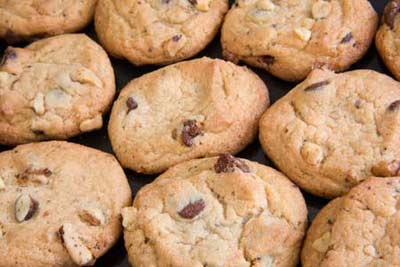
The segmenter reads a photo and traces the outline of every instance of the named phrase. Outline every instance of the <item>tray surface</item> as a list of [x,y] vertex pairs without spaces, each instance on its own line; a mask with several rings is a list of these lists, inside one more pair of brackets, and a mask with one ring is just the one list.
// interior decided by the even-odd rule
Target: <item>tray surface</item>
[[[112,64],[116,75],[117,97],[121,89],[131,80],[159,68],[154,66],[146,66],[136,67],[124,60],[118,60],[111,57]],[[104,125],[102,129],[75,137],[68,141],[96,148],[106,152],[113,153],[111,145],[109,141],[107,132],[108,118],[108,113],[104,121]],[[105,255],[98,260],[95,266],[100,267],[126,267],[130,266],[127,259],[122,236],[117,244]],[[276,78],[262,70],[252,68],[264,81],[268,86],[271,104],[284,95],[297,84],[285,82]],[[358,62],[351,67],[351,70],[356,69],[372,69],[390,75],[377,53],[373,44],[366,55]],[[274,167],[273,163],[264,154],[257,139],[244,150],[237,155],[263,164]],[[146,184],[151,182],[156,176],[148,176],[136,173],[126,169],[125,172],[128,178],[134,196],[139,189]],[[307,204],[309,215],[310,222],[319,211],[328,201],[315,196],[302,192]],[[209,46],[196,57],[207,56],[213,58],[222,58],[220,43],[220,36],[218,35]],[[369,0],[374,7],[377,13],[381,16],[384,6],[389,1],[377,0]],[[83,31],[96,41],[98,41],[92,24]],[[3,40],[0,40],[0,55],[2,55],[7,45]],[[0,152],[11,148],[0,145]]]

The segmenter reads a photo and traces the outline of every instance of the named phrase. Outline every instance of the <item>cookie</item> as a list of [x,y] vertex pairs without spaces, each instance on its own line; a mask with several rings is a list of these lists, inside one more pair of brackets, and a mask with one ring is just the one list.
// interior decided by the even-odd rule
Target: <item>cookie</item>
[[102,127],[102,115],[109,109],[115,93],[115,83],[113,69],[105,51],[93,41],[83,34],[67,34],[41,40],[33,43],[24,48],[9,47],[5,52],[3,59],[0,65],[0,144],[12,145],[47,139],[64,139]]
[[141,189],[134,200],[133,207],[123,208],[124,237],[129,259],[133,266],[165,266],[176,267],[187,266],[200,267],[204,266],[257,267],[291,267],[296,266],[307,222],[307,211],[305,202],[298,188],[283,175],[271,168],[257,163],[224,154],[219,157],[192,160],[176,165],[160,176],[152,183]]
[[317,69],[313,71],[305,81],[297,86],[267,110],[260,120],[260,139],[263,149],[278,167],[290,178],[302,188],[316,195],[331,198],[345,194],[351,188],[372,175],[383,177],[387,177],[400,175],[400,84],[389,77],[371,70],[360,70],[337,74],[330,71]]
[[135,65],[158,64],[167,64],[179,61],[193,56],[205,48],[211,41],[217,33],[222,22],[224,16],[228,9],[228,0],[131,0],[127,1],[119,0],[99,0],[95,15],[95,28],[100,41],[109,53],[118,58],[125,58]]
[[65,267],[90,266],[111,247],[119,238],[121,231],[120,218],[122,208],[128,206],[131,202],[131,191],[123,170],[113,156],[96,150],[79,145],[62,141],[52,141],[18,146],[12,150],[0,153],[0,267],[50,267],[61,266]]
[[108,131],[113,149],[122,165],[138,172],[150,174],[162,172],[171,166],[183,161],[195,158],[219,154],[224,152],[237,153],[252,141],[256,136],[258,128],[258,121],[268,105],[268,90],[262,80],[255,74],[246,68],[242,67],[217,59],[202,58],[169,66],[143,76],[130,82],[122,91],[112,110]]
[[221,42],[225,58],[234,62],[243,61],[253,66],[259,67],[284,80],[293,81],[303,80],[314,67],[326,66],[335,71],[343,71],[362,57],[365,53],[373,40],[377,26],[378,17],[368,0],[334,0],[330,1],[318,0],[239,0],[228,13],[223,24]]
[[371,178],[351,190],[348,194],[329,203],[316,217],[308,231],[302,252],[302,267],[327,267],[374,266],[380,266],[391,267],[400,266],[400,257],[398,251],[399,236],[398,231],[400,224],[399,218],[400,214],[399,208],[400,198],[400,177],[383,179],[379,178]]
[[0,38],[4,39],[11,44],[22,41],[27,41],[48,36],[56,35],[78,31],[86,26],[92,19],[97,0],[87,0],[83,1],[69,0],[20,0],[16,1],[0,0]]
[[377,50],[383,60],[385,64],[391,72],[396,78],[396,79],[400,80],[400,65],[399,61],[400,55],[399,48],[400,50],[400,25],[399,20],[397,15],[400,13],[400,0],[392,0],[387,3],[383,13],[382,24],[379,29],[376,36],[376,44]]

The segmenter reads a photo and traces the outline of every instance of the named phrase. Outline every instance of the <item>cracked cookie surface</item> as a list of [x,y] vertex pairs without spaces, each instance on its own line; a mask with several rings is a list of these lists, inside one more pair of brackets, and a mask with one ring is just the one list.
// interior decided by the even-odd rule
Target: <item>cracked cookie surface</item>
[[399,209],[400,199],[400,177],[395,177],[386,179],[376,178],[371,178],[354,188],[346,195],[331,202],[319,212],[308,231],[302,252],[302,267],[326,267],[377,266],[394,267],[400,265],[400,257],[398,251],[399,237],[398,230],[400,226],[400,213]]
[[11,44],[25,40],[30,40],[47,36],[55,35],[77,31],[85,27],[92,19],[97,0],[20,0],[16,1],[12,0],[0,0],[0,38],[3,38]]
[[24,48],[9,47],[5,52],[3,59],[0,65],[0,143],[11,145],[49,139],[64,139],[102,127],[103,122],[102,117],[103,113],[107,111],[113,99],[115,92],[115,79],[111,64],[104,50],[84,34],[67,34],[41,40],[33,43]]
[[400,172],[400,123],[400,84],[388,76],[369,70],[360,70],[336,74],[330,71],[317,69],[312,72],[308,78],[271,106],[260,119],[260,139],[263,149],[279,168],[302,188],[316,195],[331,198],[342,195],[351,188],[372,175],[383,177],[398,176]]
[[377,33],[375,41],[378,53],[379,53],[388,68],[398,81],[400,78],[400,65],[399,61],[400,55],[400,15],[399,17],[400,9],[400,0],[392,0],[387,3],[384,10],[382,20],[382,24],[379,29]]
[[361,58],[367,50],[373,40],[378,20],[377,15],[368,0],[333,0],[329,1],[319,0],[238,0],[226,16],[222,29],[221,42],[225,58],[234,62],[243,61],[251,65],[262,68],[282,79],[292,81],[303,80],[313,68],[325,65],[335,71],[342,71]]
[[96,31],[99,39],[108,52],[119,58],[125,58],[135,65],[156,64],[168,64],[188,58],[200,52],[214,37],[217,33],[224,16],[228,9],[228,0],[100,0],[96,9],[95,20]]
[[62,141],[52,141],[18,146],[14,149],[0,153],[0,226],[0,267],[35,267],[52,266],[75,267],[79,265],[92,265],[94,261],[112,247],[119,238],[122,228],[120,223],[121,209],[131,204],[131,191],[123,170],[113,156],[87,147]]
[[123,210],[124,238],[130,261],[136,267],[148,266],[157,267],[167,266],[174,267],[183,266],[202,267],[206,266],[223,267],[292,267],[297,265],[299,253],[307,222],[307,211],[304,200],[298,188],[283,175],[272,168],[225,154],[219,157],[192,160],[176,165],[160,176],[152,183],[142,188],[137,195],[132,206]]
[[122,165],[139,172],[148,173],[157,173],[165,170],[169,167],[185,160],[201,157],[217,155],[224,152],[236,153],[242,149],[255,138],[258,128],[258,120],[269,104],[268,93],[266,86],[258,76],[248,69],[217,59],[201,58],[169,66],[143,76],[130,82],[121,92],[119,98],[114,104],[110,119],[108,131],[113,148]]

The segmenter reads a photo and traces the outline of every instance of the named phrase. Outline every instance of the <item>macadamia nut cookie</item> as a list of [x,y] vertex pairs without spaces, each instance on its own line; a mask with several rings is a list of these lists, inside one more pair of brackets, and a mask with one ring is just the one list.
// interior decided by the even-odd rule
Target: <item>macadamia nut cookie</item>
[[400,177],[383,179],[379,178],[371,178],[354,188],[345,196],[335,199],[322,209],[312,223],[302,250],[302,267],[325,267],[380,266],[391,267],[400,266],[400,258],[398,246],[399,242],[400,213],[399,209],[400,199]]
[[263,148],[270,158],[285,174],[302,188],[316,195],[331,198],[345,194],[354,186],[371,176],[387,177],[400,175],[400,83],[387,76],[371,70],[360,70],[336,74],[330,71],[317,69],[312,72],[308,78],[271,106],[262,117],[260,121],[260,140]]
[[8,47],[0,64],[0,143],[10,145],[18,144],[48,139],[66,139],[81,133],[101,128],[103,123],[102,116],[109,108],[115,93],[115,82],[113,70],[107,55],[103,49],[84,34],[67,34],[41,40],[33,43],[24,48]]
[[283,175],[269,167],[245,160],[236,158],[228,154],[224,154],[219,157],[192,160],[174,166],[151,183],[140,190],[135,199],[132,207],[123,209],[124,238],[130,262],[135,266],[167,266],[174,267],[189,266],[193,267],[214,266],[247,267],[293,267],[297,265],[299,253],[307,222],[307,211],[304,200],[298,188]]
[[87,0],[83,1],[69,0],[0,0],[0,38],[4,38],[9,43],[13,43],[45,37],[49,36],[78,31],[83,28],[92,20],[97,0]]
[[156,64],[166,64],[176,62],[191,57],[204,49],[217,33],[222,22],[224,16],[228,9],[228,0],[99,0],[95,15],[95,21],[96,31],[100,41],[109,53],[119,58],[125,58],[135,65]]
[[79,145],[60,141],[52,141],[18,146],[12,150],[0,153],[0,267],[65,267],[90,266],[111,247],[115,244],[119,237],[121,232],[120,218],[122,209],[131,203],[131,191],[123,170],[113,156],[96,150]]
[[224,152],[236,153],[242,149],[256,137],[259,119],[269,104],[267,87],[259,77],[247,68],[237,66],[231,63],[216,59],[202,58],[169,66],[143,76],[130,82],[122,91],[118,99],[114,104],[109,124],[109,135],[114,150],[122,165],[141,173],[157,173],[165,170],[169,167],[185,160],[212,155],[217,155]]
[[342,71],[361,58],[367,50],[373,40],[377,25],[378,17],[368,0],[333,0],[329,1],[321,0],[238,0],[226,16],[222,31],[222,47],[225,58],[234,62],[243,61],[251,65],[262,68],[282,79],[292,81],[303,80],[314,67],[326,66],[335,71]]

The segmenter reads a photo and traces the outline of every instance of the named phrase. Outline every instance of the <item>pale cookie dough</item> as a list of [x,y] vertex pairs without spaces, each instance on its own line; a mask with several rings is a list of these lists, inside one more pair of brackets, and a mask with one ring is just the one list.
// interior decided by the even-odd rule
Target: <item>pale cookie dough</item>
[[303,80],[313,68],[325,65],[335,71],[343,71],[362,57],[365,53],[373,40],[377,26],[378,17],[368,0],[333,0],[329,1],[321,0],[239,0],[228,13],[223,24],[221,41],[225,58],[234,62],[243,61],[251,65],[262,68],[282,79],[292,81]]
[[217,33],[222,22],[224,16],[228,9],[228,0],[99,0],[95,15],[95,21],[96,31],[100,41],[109,53],[118,58],[125,58],[135,65],[156,64],[167,64],[179,61],[193,56],[205,48],[211,41]]
[[27,41],[48,36],[79,31],[84,27],[92,20],[97,0],[7,0],[0,0],[0,38],[4,38],[10,44],[22,41]]
[[113,148],[122,165],[141,173],[159,173],[180,162],[195,158],[220,154],[224,152],[235,153],[241,150],[252,141],[257,135],[259,119],[269,104],[267,87],[259,77],[247,68],[237,66],[231,63],[216,59],[202,58],[169,66],[143,76],[130,82],[122,91],[112,110],[108,131]]
[[389,77],[371,70],[360,70],[337,74],[327,70],[313,70],[308,78],[271,106],[260,120],[260,139],[263,149],[279,168],[290,178],[302,188],[316,195],[331,198],[345,194],[351,188],[372,175],[384,177],[396,176],[400,175],[400,84],[396,81]]
[[12,150],[0,153],[0,267],[65,267],[90,266],[109,249],[113,246],[118,239],[122,230],[120,218],[122,208],[128,206],[131,202],[131,192],[128,182],[122,169],[114,157],[105,153],[79,145],[60,141],[53,141],[18,146]]
[[115,80],[112,67],[106,53],[100,46],[83,34],[67,34],[41,40],[33,43],[24,48],[9,47],[5,52],[3,60],[0,64],[0,144],[12,145],[47,139],[65,139],[82,133],[101,128],[103,124],[102,115],[109,109],[115,93]]
[[159,177],[152,183],[141,189],[137,195],[132,207],[123,209],[124,238],[130,261],[134,267],[180,267],[184,266],[197,267],[211,266],[216,267],[291,267],[297,266],[301,246],[307,223],[307,211],[305,202],[298,188],[283,175],[272,168],[242,159],[235,158],[228,154],[224,154],[219,157],[191,160],[173,167]]
[[382,21],[382,24],[379,29],[376,36],[376,45],[378,52],[382,58],[388,68],[399,81],[400,79],[400,16],[398,16],[400,12],[400,0],[390,0],[387,4],[384,10]]
[[354,188],[346,195],[331,202],[317,215],[308,231],[302,252],[302,267],[395,267],[400,266],[399,244],[400,240],[399,234],[400,220],[400,177],[386,179],[372,178]]

